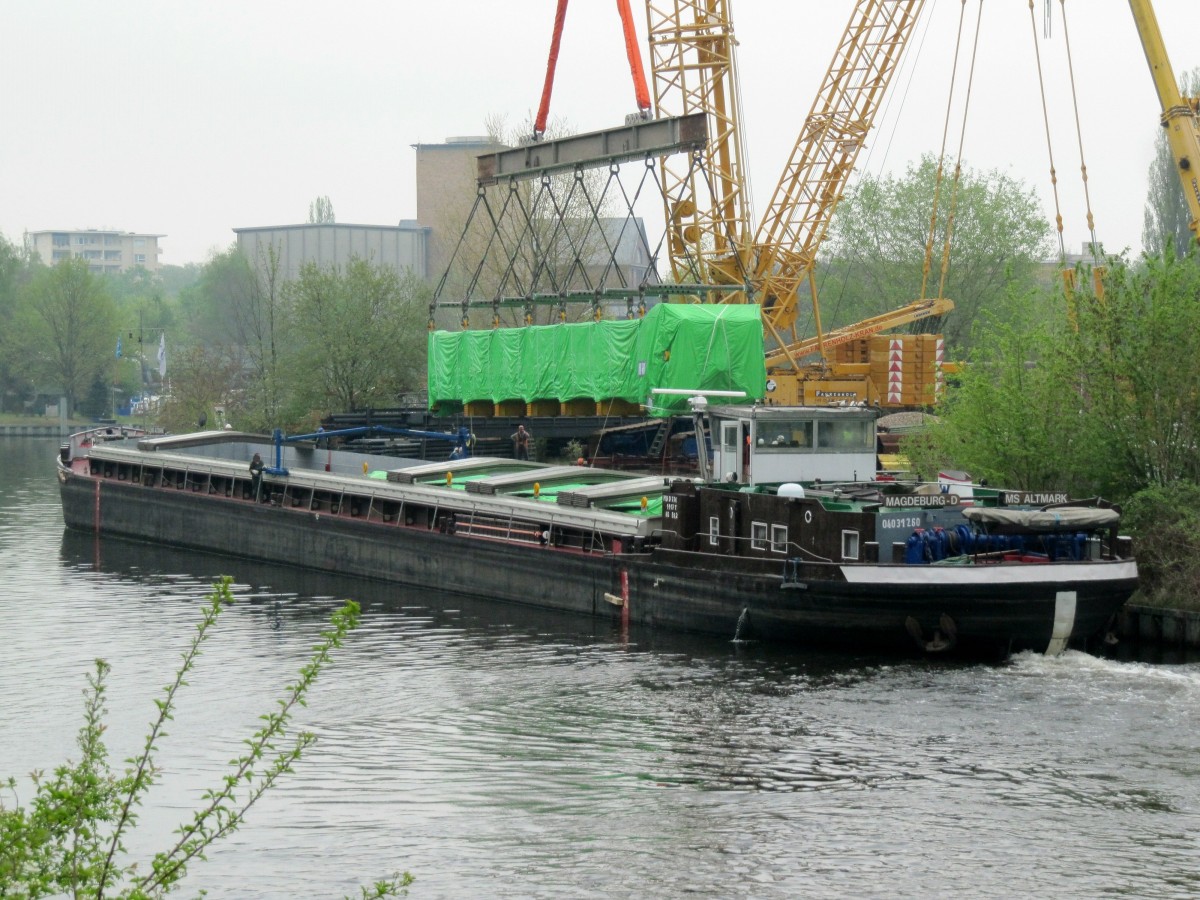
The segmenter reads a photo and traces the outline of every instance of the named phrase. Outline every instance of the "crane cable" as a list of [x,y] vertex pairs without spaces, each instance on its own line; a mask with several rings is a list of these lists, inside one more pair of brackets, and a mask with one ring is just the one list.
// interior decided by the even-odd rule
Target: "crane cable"
[[974,75],[982,24],[983,0],[980,0],[967,83],[959,140],[955,158],[955,171],[946,223],[946,227],[943,245],[938,293],[939,300],[944,297],[945,284],[948,275],[950,258],[950,249],[952,242],[961,183],[963,147],[965,142],[967,119],[973,88]]
[[[631,11],[629,0],[617,0],[617,7],[622,26],[623,37],[633,82],[639,119],[651,119],[649,92]],[[542,94],[534,125],[533,141],[541,141],[545,133],[566,12],[569,0],[558,0]]]
[[542,94],[537,115],[535,119],[533,139],[539,142],[545,133],[555,74],[568,0],[558,0],[556,14],[552,32],[551,44]]
[[635,101],[640,116],[645,119],[650,118],[650,97],[644,69],[631,12],[629,0],[617,0],[618,11],[622,24],[623,35],[635,93]]
[[1066,0],[1059,0],[1063,19],[1064,42],[1065,43],[1077,140],[1079,148],[1081,177],[1085,201],[1087,226],[1091,240],[1091,252],[1093,260],[1097,265],[1102,265],[1103,261],[1100,254],[1100,247],[1097,239],[1093,213],[1090,202],[1087,168],[1084,156],[1082,131],[1080,121],[1077,92],[1074,74],[1066,11]]
[[957,79],[958,64],[965,16],[966,0],[960,0],[960,15],[956,38],[956,42],[950,78],[950,87],[947,100],[942,139],[935,179],[934,193],[922,269],[922,278],[919,298],[924,298],[931,268],[933,241],[935,235],[948,136],[954,92]]
[[1060,264],[1065,264],[1066,254],[1063,233],[1063,221],[1059,199],[1056,171],[1054,163],[1047,102],[1040,53],[1037,41],[1036,24],[1034,14],[1034,0],[1028,0],[1028,4],[1038,77],[1039,88],[1042,105],[1044,125],[1050,168],[1050,177],[1055,209],[1055,218],[1060,254]]

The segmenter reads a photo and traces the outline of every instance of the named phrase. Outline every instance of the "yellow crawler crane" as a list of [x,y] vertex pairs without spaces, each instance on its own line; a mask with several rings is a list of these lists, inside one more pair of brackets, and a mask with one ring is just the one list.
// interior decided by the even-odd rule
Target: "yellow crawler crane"
[[1183,98],[1167,55],[1164,41],[1150,0],[1130,0],[1130,6],[1162,108],[1161,118],[1191,216],[1189,226],[1195,240],[1200,241],[1200,119],[1198,115],[1197,98]]
[[[899,408],[933,401],[939,373],[935,365],[922,365],[917,376],[923,381],[901,394],[887,389],[865,362],[838,362],[827,357],[829,347],[950,311],[954,303],[944,298],[922,299],[892,312],[826,334],[822,329],[819,300],[813,275],[817,253],[924,4],[922,0],[858,0],[761,222],[751,235],[744,148],[739,127],[739,95],[733,27],[728,0],[646,0],[655,105],[660,117],[706,112],[711,134],[703,168],[677,156],[662,162],[669,250],[675,280],[716,286],[707,302],[753,302],[761,305],[768,348],[768,402],[778,404],[816,403],[834,399],[855,399]],[[808,282],[815,336],[801,340],[796,333],[800,287]],[[816,352],[822,362],[807,366],[800,361]]]

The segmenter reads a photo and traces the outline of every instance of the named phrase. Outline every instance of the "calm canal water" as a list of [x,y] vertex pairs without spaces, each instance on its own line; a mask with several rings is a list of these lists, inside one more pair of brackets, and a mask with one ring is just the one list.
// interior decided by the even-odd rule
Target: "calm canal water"
[[1054,661],[1025,655],[997,667],[824,655],[658,634],[620,636],[587,620],[64,533],[52,468],[55,441],[0,438],[0,777],[25,775],[73,756],[85,678],[96,655],[111,661],[108,744],[114,761],[136,753],[152,713],[153,690],[168,682],[214,577],[233,575],[240,601],[221,618],[162,747],[163,782],[153,793],[131,845],[141,851],[157,850],[194,808],[303,662],[339,597],[354,597],[364,606],[364,622],[321,681],[301,719],[320,739],[294,774],[254,807],[244,828],[192,868],[188,896],[206,887],[212,897],[341,897],[374,876],[405,868],[416,876],[413,898],[662,896],[764,897],[1198,897],[1200,888],[1200,664],[1102,660],[1072,652]]

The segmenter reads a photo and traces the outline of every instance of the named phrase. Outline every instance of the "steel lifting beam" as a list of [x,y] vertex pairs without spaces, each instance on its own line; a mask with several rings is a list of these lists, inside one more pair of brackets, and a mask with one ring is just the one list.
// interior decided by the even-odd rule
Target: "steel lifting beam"
[[686,151],[693,152],[702,149],[708,141],[706,113],[695,113],[679,117],[635,122],[618,128],[571,136],[552,141],[538,141],[519,147],[477,157],[477,184],[482,187],[510,178],[520,180],[532,179],[546,173],[575,168],[597,168],[649,157],[656,158]]
[[435,300],[434,305],[439,308],[519,308],[527,306],[539,306],[552,305],[568,302],[574,303],[607,300],[637,299],[650,295],[657,296],[696,295],[711,292],[731,293],[745,290],[743,285],[718,285],[678,283],[663,284],[656,282],[644,288],[606,288],[600,291],[564,291],[560,293],[537,293],[524,296],[495,299],[451,300]]

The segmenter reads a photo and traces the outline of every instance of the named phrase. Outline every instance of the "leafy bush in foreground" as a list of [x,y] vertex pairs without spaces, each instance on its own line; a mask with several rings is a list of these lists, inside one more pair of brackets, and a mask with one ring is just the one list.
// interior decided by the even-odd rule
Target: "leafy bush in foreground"
[[[235,832],[254,803],[299,761],[316,739],[310,732],[290,733],[292,714],[303,704],[318,675],[360,620],[360,606],[351,600],[334,613],[310,659],[270,713],[260,716],[263,726],[244,742],[246,751],[233,761],[217,787],[205,792],[203,805],[176,832],[171,846],[143,865],[128,861],[124,839],[137,822],[137,810],[159,777],[154,760],[166,723],[172,720],[179,693],[221,611],[233,601],[229,578],[220,579],[209,596],[197,632],[185,652],[173,682],[165,688],[139,756],[126,760],[128,767],[119,775],[111,770],[103,741],[107,662],[98,658],[86,689],[84,724],[78,733],[79,761],[60,764],[50,777],[34,772],[35,795],[29,807],[0,805],[0,898],[35,898],[49,896],[136,898],[160,897],[172,892],[187,873],[190,862],[201,858],[212,843]],[[360,889],[363,899],[402,895],[413,878],[403,872]],[[16,780],[10,776],[5,785],[15,798]]]

